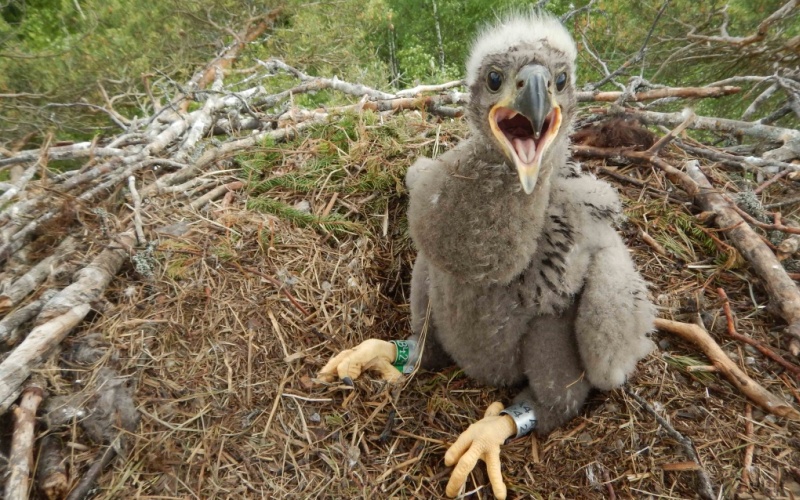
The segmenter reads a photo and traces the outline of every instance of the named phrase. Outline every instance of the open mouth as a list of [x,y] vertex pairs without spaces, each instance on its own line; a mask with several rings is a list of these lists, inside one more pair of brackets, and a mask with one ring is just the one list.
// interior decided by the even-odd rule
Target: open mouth
[[532,122],[525,116],[510,108],[499,106],[492,110],[492,116],[490,120],[494,132],[498,139],[512,158],[516,167],[520,170],[528,171],[532,169],[538,171],[543,152],[547,149],[560,128],[561,120],[561,113],[559,107],[555,106],[551,112],[545,117],[541,130],[535,132]]

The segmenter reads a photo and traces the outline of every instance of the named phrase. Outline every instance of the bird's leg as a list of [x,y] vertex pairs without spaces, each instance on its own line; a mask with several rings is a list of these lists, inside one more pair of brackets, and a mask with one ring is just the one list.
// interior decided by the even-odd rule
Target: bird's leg
[[468,475],[473,470],[479,458],[486,463],[489,478],[495,497],[502,500],[506,498],[507,490],[502,477],[500,462],[500,446],[505,443],[507,439],[517,434],[517,427],[513,418],[509,415],[500,413],[505,408],[501,402],[494,402],[487,408],[484,418],[470,425],[468,429],[461,434],[457,440],[448,450],[445,455],[445,465],[455,467],[446,488],[446,495],[452,498],[457,495],[465,483]]
[[[395,365],[398,361],[398,353],[409,355],[407,342],[400,342],[394,343],[376,339],[368,339],[352,349],[344,350],[331,359],[319,372],[318,378],[325,382],[332,382],[338,378],[348,385],[352,385],[352,380],[360,376],[363,371],[373,371],[378,373],[382,379],[392,382],[398,380],[403,373]],[[408,358],[402,360],[404,364]]]

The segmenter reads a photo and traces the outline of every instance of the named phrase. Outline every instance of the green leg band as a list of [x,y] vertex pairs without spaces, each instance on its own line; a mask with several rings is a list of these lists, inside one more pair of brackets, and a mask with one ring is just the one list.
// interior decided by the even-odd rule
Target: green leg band
[[417,356],[417,342],[413,340],[395,340],[390,342],[396,346],[397,353],[393,365],[396,368],[402,373],[407,374],[413,371]]

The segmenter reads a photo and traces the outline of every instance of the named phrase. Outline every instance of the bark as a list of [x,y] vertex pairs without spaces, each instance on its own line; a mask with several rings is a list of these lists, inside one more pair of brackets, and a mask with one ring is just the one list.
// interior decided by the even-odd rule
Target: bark
[[714,220],[716,226],[727,229],[728,239],[751,265],[756,275],[760,277],[777,311],[787,324],[787,333],[800,341],[800,291],[775,255],[754,230],[743,219],[719,191],[713,188],[700,169],[697,161],[686,162],[686,170],[700,190],[695,197],[695,201],[704,211],[712,211],[717,215]]
[[[735,120],[702,116],[697,116],[690,128],[694,129],[745,135],[759,139],[781,143],[782,147],[764,154],[764,158],[768,160],[785,161],[800,157],[800,131],[766,125],[756,122],[747,122]],[[662,125],[668,127],[675,127],[684,121],[685,117],[682,112],[665,113],[627,108],[622,112],[627,115],[636,117],[646,124],[651,125]]]
[[13,346],[18,341],[20,336],[19,329],[20,326],[38,315],[45,303],[51,299],[57,292],[54,290],[48,290],[42,294],[40,298],[6,315],[0,322],[0,344],[4,344],[7,346]]
[[109,283],[119,270],[129,254],[129,250],[136,242],[131,230],[119,235],[118,243],[113,243],[96,257],[90,264],[78,272],[73,283],[56,294],[44,307],[38,318],[38,322],[45,322],[86,305],[87,306],[96,301],[101,297]]
[[14,282],[0,297],[0,314],[4,313],[19,304],[21,300],[38,287],[64,259],[66,259],[74,248],[75,242],[73,238],[68,237],[61,242],[52,254],[41,261],[32,268],[25,274]]
[[42,494],[49,500],[62,500],[66,495],[69,488],[69,483],[62,446],[59,437],[53,434],[48,434],[42,438],[40,447],[38,464],[36,472],[37,485]]
[[[702,98],[719,97],[739,93],[742,88],[734,86],[721,86],[717,87],[695,87],[673,88],[660,88],[627,95],[626,101],[640,102],[640,101],[660,99],[669,97],[692,98]],[[579,102],[615,102],[626,93],[621,91],[584,91],[582,92],[577,92],[577,98]]]
[[14,397],[20,387],[32,372],[52,353],[71,330],[75,326],[86,316],[91,308],[88,304],[81,304],[35,328],[19,346],[0,365],[0,414],[4,413],[13,402]]
[[44,397],[44,388],[38,382],[32,384],[23,391],[20,405],[13,410],[15,425],[8,461],[8,477],[6,483],[5,496],[6,500],[27,500],[30,487],[30,475],[33,464],[33,447],[35,436],[36,413],[39,406]]

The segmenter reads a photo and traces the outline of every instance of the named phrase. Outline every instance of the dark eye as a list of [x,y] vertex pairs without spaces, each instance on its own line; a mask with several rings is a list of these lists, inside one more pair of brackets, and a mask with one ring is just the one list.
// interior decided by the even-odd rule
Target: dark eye
[[487,86],[491,92],[497,92],[500,88],[503,82],[503,75],[496,71],[490,71],[487,76]]
[[557,76],[555,81],[556,87],[558,91],[562,91],[565,88],[567,80],[567,76],[565,72],[562,72]]

